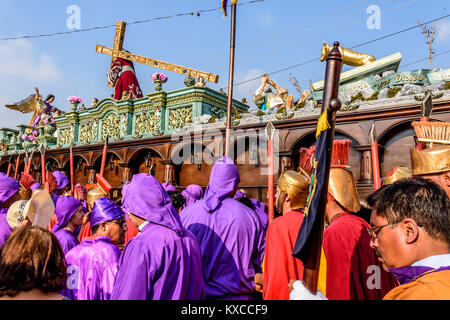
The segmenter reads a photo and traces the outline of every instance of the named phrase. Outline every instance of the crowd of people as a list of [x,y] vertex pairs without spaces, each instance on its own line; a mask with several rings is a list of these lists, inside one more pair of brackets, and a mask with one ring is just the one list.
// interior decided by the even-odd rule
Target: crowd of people
[[[348,163],[349,141],[334,141],[329,181],[317,293],[306,291],[303,279],[304,264],[292,254],[305,213],[312,184],[311,159],[303,162],[298,171],[287,170],[280,175],[276,184],[275,217],[269,224],[268,207],[239,189],[240,178],[238,168],[231,159],[225,156],[215,161],[206,190],[197,185],[190,185],[181,192],[171,184],[161,183],[151,174],[137,173],[122,187],[122,196],[118,203],[111,200],[99,184],[77,185],[69,196],[69,179],[61,172],[47,173],[46,185],[42,186],[24,172],[18,181],[0,172],[0,299],[111,300],[290,300],[301,299],[360,300],[450,299],[450,146],[434,150],[415,151],[411,172],[401,175],[402,170],[393,170],[383,180],[383,186],[361,203]],[[315,147],[303,150],[302,155],[313,157]],[[417,161],[424,156],[428,161]]]

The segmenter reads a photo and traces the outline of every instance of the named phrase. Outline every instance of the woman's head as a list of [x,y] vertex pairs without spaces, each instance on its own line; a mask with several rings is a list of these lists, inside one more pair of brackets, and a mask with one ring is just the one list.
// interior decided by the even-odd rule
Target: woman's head
[[34,289],[39,289],[45,292],[58,292],[65,288],[66,274],[66,264],[63,252],[56,237],[49,231],[39,227],[21,227],[12,232],[0,251],[0,296],[14,296],[20,292],[27,291]]

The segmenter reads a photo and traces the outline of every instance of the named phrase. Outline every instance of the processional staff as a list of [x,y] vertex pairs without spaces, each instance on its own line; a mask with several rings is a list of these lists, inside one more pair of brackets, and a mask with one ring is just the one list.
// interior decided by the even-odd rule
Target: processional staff
[[374,191],[378,190],[381,186],[381,179],[379,161],[378,144],[377,137],[375,129],[375,124],[373,123],[369,133],[371,145],[371,159],[373,176],[374,186]]
[[70,149],[70,172],[71,190],[71,196],[74,196],[74,166],[73,149],[71,144]]
[[274,217],[274,160],[273,143],[273,139],[275,132],[275,128],[271,122],[269,121],[266,127],[265,132],[267,139],[267,145],[268,151],[267,149],[268,167],[268,211],[269,225],[273,221]]
[[328,185],[331,161],[331,156],[334,136],[336,112],[340,109],[341,105],[338,96],[340,76],[342,69],[342,56],[339,49],[339,43],[335,42],[333,48],[328,55],[326,61],[326,67],[321,115],[318,120],[316,137],[317,139],[314,157],[314,163],[312,177],[312,186],[305,212],[305,217],[299,231],[299,232],[292,255],[303,261],[304,267],[303,280],[307,288],[315,295],[317,290],[324,224],[325,210],[328,192]]
[[[227,113],[226,127],[225,150],[225,155],[229,156],[230,152],[230,146],[231,124],[232,105],[233,95],[234,69],[235,44],[236,24],[236,14],[237,0],[232,0],[231,11],[231,21],[230,44],[230,50],[229,71],[228,90]],[[228,1],[223,1],[226,8],[226,2]]]
[[20,158],[20,154],[18,154],[16,160],[15,171],[14,175],[14,179],[18,180],[17,179],[18,171]]

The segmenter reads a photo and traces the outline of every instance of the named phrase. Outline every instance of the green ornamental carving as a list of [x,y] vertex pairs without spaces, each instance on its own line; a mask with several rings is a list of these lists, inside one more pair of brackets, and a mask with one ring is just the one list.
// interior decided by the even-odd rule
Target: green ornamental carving
[[136,134],[138,135],[142,135],[146,133],[152,133],[158,131],[159,131],[161,123],[160,113],[160,109],[158,108],[157,108],[154,113],[149,114],[146,112],[141,113],[136,119]]
[[188,123],[192,122],[192,107],[184,107],[186,108],[181,108],[175,109],[170,111],[169,118],[169,122],[168,129],[171,129],[182,128]]
[[116,140],[120,138],[120,121],[118,115],[114,113],[110,113],[107,117],[103,119],[102,126],[101,137],[103,141],[107,138],[105,137],[108,136],[108,137]]
[[86,124],[85,125],[81,127],[80,134],[80,141],[84,144],[89,144],[89,143],[97,138],[97,120],[92,121],[94,122],[86,122]]

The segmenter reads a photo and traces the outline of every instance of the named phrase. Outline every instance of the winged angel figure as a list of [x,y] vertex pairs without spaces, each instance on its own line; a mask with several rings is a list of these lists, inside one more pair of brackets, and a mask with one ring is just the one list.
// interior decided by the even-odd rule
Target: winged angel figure
[[19,111],[23,113],[29,113],[33,112],[33,114],[28,125],[30,126],[37,127],[41,125],[46,118],[50,118],[54,112],[58,116],[65,113],[64,112],[52,106],[51,103],[55,100],[55,96],[50,93],[44,101],[41,96],[37,87],[35,87],[35,94],[31,94],[26,98],[16,103],[8,105],[5,105],[7,108]]

